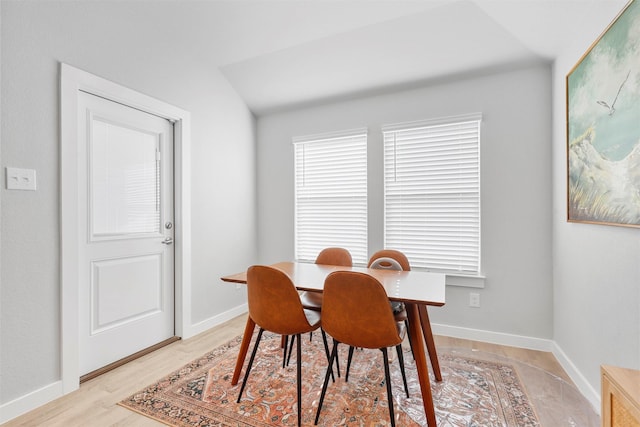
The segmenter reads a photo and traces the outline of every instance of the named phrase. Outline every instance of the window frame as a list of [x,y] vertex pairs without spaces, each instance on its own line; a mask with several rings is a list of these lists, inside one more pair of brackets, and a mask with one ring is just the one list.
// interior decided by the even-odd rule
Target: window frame
[[[384,190],[383,194],[384,204],[383,209],[384,221],[383,230],[385,247],[393,248],[405,252],[411,261],[412,266],[425,270],[442,272],[452,276],[463,276],[482,277],[481,240],[481,160],[480,155],[482,127],[482,113],[477,113],[387,125],[382,127],[383,143],[383,172]],[[435,242],[430,249],[420,248],[421,242],[407,244],[408,237],[398,237],[390,238],[390,192],[388,188],[389,172],[388,168],[393,167],[397,173],[398,164],[389,165],[389,147],[391,135],[403,134],[405,138],[410,138],[410,133],[419,133],[419,129],[425,129],[424,135],[415,137],[424,139],[432,142],[437,139],[434,134],[439,130],[446,130],[473,122],[477,129],[475,133],[475,148],[468,152],[475,151],[475,181],[464,191],[471,191],[471,187],[475,187],[474,202],[464,200],[464,196],[456,198],[453,191],[447,190],[442,190],[441,194],[449,194],[452,201],[460,205],[459,208],[438,206],[437,209],[460,211],[473,205],[476,218],[473,237],[462,236],[458,248],[464,246],[464,257],[472,257],[472,262],[467,260],[455,262],[452,256],[443,261],[434,262],[433,258],[428,258],[438,252]],[[442,166],[448,169],[443,174],[455,170],[455,166]],[[445,236],[451,243],[456,232],[450,231],[451,236]],[[395,196],[401,199],[404,193],[396,189]],[[443,242],[441,252],[446,255],[447,244]],[[431,181],[436,182],[435,178],[422,178],[426,182]],[[397,152],[394,152],[392,161],[397,161]],[[465,246],[474,243],[466,240],[471,240],[475,242],[475,247]],[[433,233],[422,230],[423,236]],[[443,220],[451,225],[457,221]],[[447,146],[451,149],[456,143],[452,143]],[[431,203],[423,200],[415,203]],[[433,210],[437,204],[429,205]],[[406,145],[411,146],[411,142],[407,140]],[[423,195],[422,198],[426,200],[429,196]],[[417,201],[421,196],[414,195]],[[431,244],[422,244],[425,248]],[[422,154],[427,159],[429,154]],[[455,155],[447,158],[454,159]],[[403,227],[396,225],[396,229]],[[418,145],[413,145],[414,150]]]
[[[294,155],[294,253],[296,261],[313,262],[319,251],[327,247],[343,247],[351,252],[354,264],[366,264],[368,249],[368,163],[367,155],[368,128],[358,128],[342,131],[295,137],[293,139]],[[326,200],[328,195],[332,200],[312,201],[313,196],[320,199],[319,187],[322,183],[322,175],[329,170],[337,174],[326,178],[326,182],[331,188],[331,194],[321,194]],[[315,234],[311,239],[304,237],[304,233],[309,231],[309,224],[303,224],[304,221],[314,221],[313,215],[335,222],[330,226],[326,226],[322,223],[315,222]],[[330,214],[327,205],[334,202],[333,207],[339,206],[348,208],[349,214],[340,216],[335,209]],[[311,179],[315,188],[309,185],[305,194],[300,180]],[[311,160],[323,162],[323,155],[326,164],[313,168],[307,163]],[[315,206],[318,210],[311,215],[308,209]],[[316,173],[311,177],[301,174],[306,172]],[[325,150],[334,144],[331,151]],[[351,178],[355,181],[344,181]],[[317,151],[312,153],[308,149]]]

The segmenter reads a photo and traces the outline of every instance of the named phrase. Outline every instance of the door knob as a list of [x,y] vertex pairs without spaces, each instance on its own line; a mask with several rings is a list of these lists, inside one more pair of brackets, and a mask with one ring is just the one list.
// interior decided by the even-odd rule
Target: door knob
[[165,238],[161,243],[167,245],[171,245],[173,242],[173,238],[169,237]]

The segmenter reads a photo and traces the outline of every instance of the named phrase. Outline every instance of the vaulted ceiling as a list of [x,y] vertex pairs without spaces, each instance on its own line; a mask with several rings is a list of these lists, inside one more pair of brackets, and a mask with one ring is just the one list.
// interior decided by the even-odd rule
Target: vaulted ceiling
[[436,80],[456,78],[463,75],[552,60],[583,32],[588,31],[587,40],[593,41],[626,5],[626,0],[296,0],[209,1],[207,9],[188,31],[200,31],[206,36],[206,28],[216,28],[216,40],[208,39],[210,51],[215,53],[217,65],[254,113],[258,115],[285,108],[420,85]]
[[236,58],[221,66],[222,72],[244,99],[253,112],[259,114],[293,106],[419,85],[432,80],[455,78],[460,75],[543,61],[552,61],[564,48],[573,35],[585,28],[603,30],[624,6],[627,1],[615,0],[462,0],[380,1],[342,0],[335,1],[278,2],[264,1],[255,8],[256,12],[262,9],[264,21],[254,14],[255,28],[245,27],[263,51]]

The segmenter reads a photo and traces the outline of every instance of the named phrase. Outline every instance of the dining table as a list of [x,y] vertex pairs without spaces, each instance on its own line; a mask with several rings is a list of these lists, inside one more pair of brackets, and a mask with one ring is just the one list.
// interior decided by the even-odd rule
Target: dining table
[[[424,345],[422,345],[424,339],[435,379],[441,381],[442,377],[428,313],[427,306],[443,306],[445,302],[445,274],[413,270],[409,271],[401,271],[360,267],[350,267],[326,265],[303,262],[279,262],[270,266],[285,272],[299,291],[322,292],[326,276],[335,271],[354,271],[368,274],[376,278],[384,287],[390,301],[404,302],[409,326],[408,331],[415,361],[427,423],[432,427],[437,426]],[[256,324],[252,319],[248,316],[231,383],[237,385]],[[247,284],[247,271],[222,277],[223,282]]]

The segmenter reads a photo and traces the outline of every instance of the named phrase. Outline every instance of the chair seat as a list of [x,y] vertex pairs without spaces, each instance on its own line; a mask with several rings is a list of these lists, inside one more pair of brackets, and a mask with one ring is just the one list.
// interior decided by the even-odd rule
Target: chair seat
[[394,314],[395,315],[404,311],[405,311],[405,308],[403,303],[398,301],[394,301],[390,302],[391,307]]
[[394,320],[397,322],[403,322],[408,319],[407,313],[405,309],[401,310],[403,311],[393,313],[394,317]]
[[300,295],[300,299],[303,307],[310,310],[319,311],[321,310],[323,298],[322,293],[316,292],[309,292],[305,291]]
[[[312,328],[314,328],[307,332],[310,332],[316,329],[320,326],[321,317],[321,313],[318,311],[313,310],[304,308],[304,313],[309,323],[312,327]],[[308,331],[303,331],[306,332]]]
[[408,332],[405,322],[396,322],[396,328],[399,336],[403,338]]

